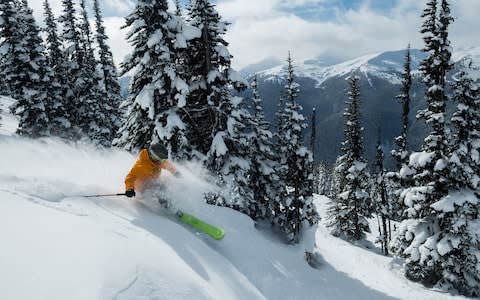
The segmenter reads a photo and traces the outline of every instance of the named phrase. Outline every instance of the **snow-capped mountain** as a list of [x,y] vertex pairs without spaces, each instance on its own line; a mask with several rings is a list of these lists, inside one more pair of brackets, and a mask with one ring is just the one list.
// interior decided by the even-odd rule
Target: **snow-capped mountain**
[[[320,60],[309,60],[302,62],[294,62],[294,69],[301,91],[298,98],[304,109],[304,114],[309,118],[315,106],[317,115],[317,136],[316,159],[333,162],[338,154],[343,136],[343,114],[344,104],[347,99],[346,93],[348,87],[345,79],[354,74],[360,77],[363,123],[365,131],[366,156],[373,160],[375,152],[374,147],[379,127],[381,131],[381,139],[386,151],[391,149],[394,139],[400,132],[400,118],[401,108],[395,97],[399,94],[405,56],[405,50],[398,50],[362,56],[348,61],[330,65]],[[285,81],[285,65],[256,72],[260,94],[264,101],[266,117],[272,122],[274,122],[277,105]],[[425,129],[422,122],[416,122],[415,116],[417,110],[424,107],[424,88],[418,68],[426,54],[420,50],[412,48],[411,53],[412,62],[411,67],[413,75],[411,114],[411,146],[416,149],[421,143],[424,137]],[[476,78],[480,78],[480,47],[455,52],[452,57],[455,66],[450,75],[465,67],[469,62],[473,62],[474,70],[469,72]],[[306,136],[310,136],[308,127]],[[248,91],[245,96],[249,96]]]
[[[386,52],[367,55],[334,65],[326,66],[317,64],[317,61],[308,60],[295,65],[296,76],[300,77],[311,78],[317,81],[317,86],[321,86],[321,84],[329,79],[336,77],[344,76],[356,71],[364,74],[368,74],[389,80],[392,84],[399,84],[400,79],[397,73],[400,73],[402,69],[401,58],[401,52]],[[285,73],[285,66],[278,66],[274,68],[260,72],[259,76],[269,80],[283,80]],[[415,51],[414,61],[417,63],[421,60],[420,55],[423,53]]]
[[[297,77],[314,79],[317,83],[317,87],[326,81],[333,78],[346,76],[355,72],[369,76],[374,76],[378,78],[382,78],[393,84],[400,84],[401,77],[399,76],[403,71],[403,67],[405,56],[405,50],[391,51],[366,55],[347,61],[332,65],[325,65],[323,61],[315,60],[308,60],[301,62],[295,63],[295,70]],[[452,60],[455,64],[461,63],[464,59],[470,58],[476,64],[480,66],[480,46],[466,50],[461,50],[453,53]],[[286,70],[284,65],[280,65],[272,68],[257,72],[258,77],[262,77],[266,80],[283,80]],[[418,72],[419,65],[426,55],[421,50],[415,49],[411,49],[411,68],[414,73]]]

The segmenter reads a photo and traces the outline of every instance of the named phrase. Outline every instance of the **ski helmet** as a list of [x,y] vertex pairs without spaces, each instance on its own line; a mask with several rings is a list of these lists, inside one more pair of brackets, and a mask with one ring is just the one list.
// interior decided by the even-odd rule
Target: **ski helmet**
[[149,146],[148,151],[150,159],[154,161],[159,161],[164,160],[168,158],[168,151],[162,144],[156,143]]

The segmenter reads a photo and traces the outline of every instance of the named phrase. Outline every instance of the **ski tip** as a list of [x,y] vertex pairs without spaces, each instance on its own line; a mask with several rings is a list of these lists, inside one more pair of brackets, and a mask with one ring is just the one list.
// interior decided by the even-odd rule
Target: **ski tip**
[[210,236],[216,240],[221,240],[223,239],[225,235],[225,231],[220,229],[212,235]]

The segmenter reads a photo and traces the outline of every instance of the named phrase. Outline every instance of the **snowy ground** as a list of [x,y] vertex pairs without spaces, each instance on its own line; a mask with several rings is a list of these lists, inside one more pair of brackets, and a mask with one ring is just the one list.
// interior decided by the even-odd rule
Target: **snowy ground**
[[[322,222],[315,231],[308,232],[305,244],[295,246],[283,245],[274,234],[264,229],[257,229],[250,218],[229,209],[202,204],[200,194],[211,188],[198,166],[191,164],[180,167],[184,175],[180,180],[166,176],[177,206],[225,229],[226,235],[223,241],[215,241],[176,221],[147,199],[142,200],[119,197],[85,198],[78,195],[122,192],[124,176],[135,159],[132,155],[119,151],[103,151],[87,145],[70,145],[51,139],[33,141],[12,136],[6,128],[0,134],[0,299],[234,299],[464,299],[424,288],[403,278],[397,261],[379,255],[375,245],[354,246],[331,236]],[[317,268],[310,267],[302,258],[309,239],[316,243],[314,252],[319,260]],[[322,215],[327,199],[319,195],[315,201]],[[0,122],[13,128],[12,118],[5,124],[5,118]]]

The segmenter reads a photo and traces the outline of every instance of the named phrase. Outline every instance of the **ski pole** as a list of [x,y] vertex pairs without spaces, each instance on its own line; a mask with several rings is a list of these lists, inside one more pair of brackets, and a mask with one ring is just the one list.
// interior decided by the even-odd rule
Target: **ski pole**
[[81,195],[76,197],[83,197],[87,198],[94,197],[98,197],[115,196],[124,196],[127,194],[123,193],[118,193],[114,194],[105,194],[89,195]]

